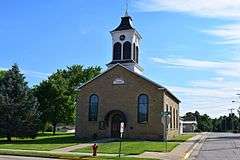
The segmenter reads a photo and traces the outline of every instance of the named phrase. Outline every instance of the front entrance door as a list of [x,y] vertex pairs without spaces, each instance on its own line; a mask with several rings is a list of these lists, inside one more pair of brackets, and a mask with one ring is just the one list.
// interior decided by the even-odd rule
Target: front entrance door
[[111,120],[111,137],[114,138],[119,138],[120,136],[120,124],[122,121],[122,119],[120,115],[119,114],[115,114],[115,116],[114,114]]

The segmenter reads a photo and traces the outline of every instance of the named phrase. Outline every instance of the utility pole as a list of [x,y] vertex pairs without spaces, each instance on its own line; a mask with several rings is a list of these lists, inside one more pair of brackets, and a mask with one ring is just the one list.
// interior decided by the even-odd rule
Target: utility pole
[[227,131],[227,123],[226,119],[227,121],[227,116],[225,116],[224,119],[225,119],[224,122],[224,127],[226,133]]
[[[240,130],[240,125],[239,127],[240,121],[240,105],[237,110],[238,114],[238,128],[236,129]],[[236,103],[240,104],[240,101],[236,100],[238,101],[234,100],[233,99],[232,103]],[[235,95],[239,96],[238,97],[240,100],[240,94],[239,93]]]
[[[233,121],[233,117],[231,117],[231,126],[232,132],[234,130]],[[230,110],[231,116],[233,116],[233,110],[236,110],[233,108],[231,108],[227,110]]]

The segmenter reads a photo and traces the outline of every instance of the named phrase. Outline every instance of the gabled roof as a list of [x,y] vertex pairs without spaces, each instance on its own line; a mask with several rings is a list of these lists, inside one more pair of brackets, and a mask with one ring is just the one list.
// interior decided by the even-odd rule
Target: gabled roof
[[91,80],[85,83],[78,88],[80,89],[89,83],[93,81],[99,77],[103,75],[111,70],[116,67],[119,66],[132,73],[133,74],[134,74],[139,77],[149,82],[160,89],[165,91],[170,95],[179,103],[181,102],[176,96],[171,93],[168,89],[153,81],[149,79],[144,76],[132,71],[128,69],[124,66],[119,63],[117,63],[117,64],[107,69],[107,70],[95,77]]

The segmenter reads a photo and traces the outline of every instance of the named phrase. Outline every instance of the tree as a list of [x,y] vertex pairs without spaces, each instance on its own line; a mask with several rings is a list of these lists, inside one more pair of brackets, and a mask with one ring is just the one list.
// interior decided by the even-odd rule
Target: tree
[[234,113],[230,113],[228,119],[228,126],[229,130],[233,131],[238,129],[238,118]]
[[185,116],[182,117],[184,121],[195,121],[196,120],[196,116],[195,113],[189,112],[188,111],[185,115]]
[[201,130],[201,131],[208,132],[212,131],[213,126],[212,121],[212,119],[206,114],[200,116],[198,121],[197,124],[197,128]]
[[74,109],[71,104],[70,97],[63,94],[63,91],[58,87],[62,84],[57,85],[50,81],[43,81],[40,85],[35,91],[35,96],[36,94],[40,103],[39,109],[42,113],[41,117],[41,125],[44,126],[48,122],[52,124],[53,128],[53,134],[55,134],[57,124],[60,123],[69,122],[69,120],[72,116]]
[[6,72],[7,71],[0,70],[0,78],[1,80],[4,76]]
[[15,63],[11,69],[7,71],[2,79],[0,79],[0,134],[7,137],[8,141],[11,141],[11,137],[35,137],[38,131],[39,119],[39,113],[37,109],[38,105],[38,101],[33,95],[26,82],[24,76],[20,72],[18,67]]
[[75,118],[75,103],[78,93],[77,89],[81,83],[88,81],[100,73],[101,69],[100,67],[90,67],[85,69],[80,65],[74,65],[70,67],[67,67],[67,69],[59,70],[48,78],[48,80],[44,81],[38,86],[34,86],[34,94],[38,99],[40,103],[39,110],[44,113],[41,117],[41,122],[43,127],[42,130],[44,131],[44,127],[47,122],[51,123],[53,127],[53,134],[55,134],[57,124],[62,123],[73,123]]

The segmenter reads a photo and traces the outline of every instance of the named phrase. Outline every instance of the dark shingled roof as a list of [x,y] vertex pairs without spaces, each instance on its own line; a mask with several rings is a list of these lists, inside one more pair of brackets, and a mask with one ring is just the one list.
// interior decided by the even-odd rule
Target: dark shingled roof
[[123,63],[135,63],[135,61],[130,59],[131,60],[116,60],[112,61],[106,65],[112,64]]
[[119,31],[124,30],[135,29],[131,26],[131,22],[129,22],[133,20],[132,19],[130,16],[124,16],[126,17],[121,17],[121,22],[119,26],[112,31]]

